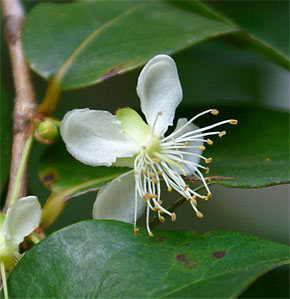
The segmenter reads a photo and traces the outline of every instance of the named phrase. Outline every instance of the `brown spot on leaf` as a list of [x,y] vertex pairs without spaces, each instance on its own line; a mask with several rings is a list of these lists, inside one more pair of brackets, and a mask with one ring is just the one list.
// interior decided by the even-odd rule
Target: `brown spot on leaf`
[[55,172],[50,171],[46,173],[41,177],[41,182],[48,188],[50,188],[53,184],[57,182],[58,180],[57,176]]
[[155,240],[157,243],[161,243],[165,241],[165,236],[161,236],[159,237]]
[[101,80],[105,80],[109,78],[113,77],[120,74],[120,71],[124,68],[125,64],[119,64],[119,65],[114,67],[107,71],[105,73],[102,77]]
[[223,258],[226,254],[226,251],[216,251],[218,252],[214,252],[213,255],[214,258],[219,259]]
[[191,259],[186,256],[187,255],[182,254],[178,254],[176,257],[176,261],[177,261],[183,264],[184,266],[185,267],[192,270],[193,269],[197,266],[198,263],[195,259]]

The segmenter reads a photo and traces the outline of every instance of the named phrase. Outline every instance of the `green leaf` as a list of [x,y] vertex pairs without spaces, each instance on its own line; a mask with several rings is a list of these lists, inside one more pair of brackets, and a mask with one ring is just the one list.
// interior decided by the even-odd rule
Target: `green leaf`
[[288,28],[289,16],[288,11],[289,7],[287,2],[283,1],[277,1],[273,2],[269,1],[258,1],[234,2],[230,1],[226,2],[222,1],[212,1],[208,3],[215,7],[219,13],[223,13],[237,24],[248,33],[248,37],[244,35],[244,39],[251,43],[253,47],[260,52],[274,59],[277,63],[286,68],[289,68],[289,32]]
[[193,1],[189,7],[185,3],[158,1],[134,1],[130,2],[124,1],[116,3],[112,1],[88,1],[71,4],[59,5],[48,3],[40,4],[28,14],[22,35],[24,51],[31,68],[46,79],[54,78],[56,83],[63,89],[71,89],[91,85],[140,66],[156,54],[175,52],[207,39],[237,30],[236,26],[229,23],[208,10],[208,8],[198,2]]
[[157,298],[161,297],[178,298],[231,298],[237,296],[251,283],[257,278],[274,267],[289,263],[289,247],[241,233],[223,232],[213,232],[202,235],[189,231],[167,232],[156,232],[155,238],[149,238],[145,230],[141,228],[139,237],[134,236],[132,225],[120,222],[91,220],[72,225],[53,234],[34,247],[25,255],[10,275],[8,281],[9,294],[11,298],[107,298]]
[[68,153],[62,141],[59,141],[47,149],[42,156],[39,162],[39,177],[43,184],[50,190],[56,193],[61,192],[64,190],[70,190],[71,195],[84,189],[100,186],[131,169],[123,167],[92,167],[79,162]]
[[92,189],[95,191],[103,185],[122,174],[130,170],[125,167],[93,167],[82,164],[73,158],[67,151],[62,141],[60,141],[47,149],[42,156],[39,163],[39,176],[41,181],[48,189],[52,191],[43,208],[41,224],[41,227],[45,228],[51,225],[59,216],[71,196],[77,196],[80,192]]
[[[219,137],[213,138],[214,144],[206,149],[203,154],[207,157],[212,157],[213,161],[210,165],[210,171],[209,175],[215,183],[218,183],[228,187],[251,188],[256,188],[289,183],[290,179],[289,174],[289,114],[285,112],[268,109],[257,106],[239,105],[241,106],[224,106],[218,107],[220,114],[213,119],[214,116],[204,117],[197,121],[197,125],[201,127],[225,119],[238,119],[238,126],[225,125],[217,130],[227,130],[226,135],[220,139]],[[200,107],[198,108],[181,110],[180,116],[186,116],[191,117],[204,109]]]

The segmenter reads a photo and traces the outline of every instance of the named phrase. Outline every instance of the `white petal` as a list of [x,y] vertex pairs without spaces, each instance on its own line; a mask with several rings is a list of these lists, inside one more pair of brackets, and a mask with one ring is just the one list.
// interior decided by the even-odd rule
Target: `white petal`
[[[175,135],[175,139],[176,138],[186,133],[199,129],[195,124],[191,123],[188,125],[178,133]],[[200,158],[196,156],[192,155],[188,155],[184,154],[183,156],[185,160],[198,164],[200,160]],[[203,151],[197,148],[187,148],[185,147],[182,151],[199,155],[201,155],[202,152]],[[187,175],[192,175],[197,167],[192,166],[192,167],[186,166],[188,167],[184,167],[182,164],[181,166],[185,168],[184,169]],[[176,131],[188,121],[186,118],[181,118],[179,119],[178,120],[177,125],[174,131]],[[188,146],[202,146],[204,142],[198,141],[190,141]]]
[[[131,171],[120,176],[100,189],[93,207],[93,219],[104,219],[117,220],[132,223],[134,222],[135,202],[135,180],[134,173],[135,172]],[[146,203],[138,195],[137,202],[137,217],[141,216],[144,210]]]
[[86,109],[76,109],[66,113],[62,121],[60,128],[61,135],[66,145],[67,149],[74,158],[85,164],[93,166],[98,166],[102,165],[109,166],[116,161],[117,158],[124,157],[131,157],[136,153],[137,149],[135,142],[123,132],[119,120],[112,114],[106,111],[101,111]]
[[168,127],[172,125],[176,109],[182,99],[182,90],[179,79],[175,62],[172,58],[166,55],[157,55],[148,62],[142,70],[138,79],[137,92],[141,102],[141,108],[146,117],[148,124],[152,127],[159,111],[163,114],[159,117],[154,131],[156,136],[157,135],[163,136]]
[[17,248],[18,244],[23,241],[24,237],[28,235],[36,229],[39,225],[41,217],[41,206],[36,196],[28,196],[22,198],[10,208],[8,210],[4,222],[3,227],[3,231],[5,238],[6,246],[12,248]]

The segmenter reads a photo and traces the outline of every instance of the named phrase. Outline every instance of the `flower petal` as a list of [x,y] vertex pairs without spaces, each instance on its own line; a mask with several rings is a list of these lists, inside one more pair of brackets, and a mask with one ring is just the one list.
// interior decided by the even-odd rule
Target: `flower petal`
[[112,114],[106,111],[101,111],[86,109],[76,109],[66,113],[61,123],[60,129],[61,135],[66,145],[67,149],[74,158],[85,164],[93,166],[98,166],[102,165],[109,166],[116,161],[117,158],[122,157],[130,157],[134,156],[137,150],[137,146],[133,140],[123,132],[119,120]]
[[[100,189],[93,207],[93,219],[104,219],[117,220],[132,223],[134,222],[135,202],[135,181],[134,172],[130,171],[120,176]],[[137,208],[137,217],[141,216],[144,210],[146,203],[138,195]]]
[[[190,123],[183,129],[178,133],[175,135],[175,139],[176,138],[184,134],[198,129],[198,128],[195,124],[191,123]],[[196,156],[188,154],[189,155],[183,154],[184,160],[185,160],[198,164],[200,159],[198,156]],[[195,148],[187,148],[185,147],[182,151],[194,154],[201,155],[202,151],[201,149]],[[187,175],[192,175],[197,167],[191,166],[193,167],[181,165],[184,169]],[[185,118],[182,118],[178,119],[177,125],[174,131],[176,131],[185,124],[188,120]],[[198,141],[190,141],[188,146],[202,146],[204,142]]]
[[33,196],[28,196],[22,198],[10,208],[8,210],[4,221],[3,228],[3,233],[5,237],[6,246],[12,248],[17,248],[18,244],[22,242],[25,236],[29,235],[32,232],[39,226],[42,210],[41,212],[41,207],[37,197]]
[[159,117],[154,131],[156,135],[162,136],[173,123],[175,111],[182,99],[182,90],[179,79],[176,66],[174,60],[170,57],[166,55],[157,55],[148,62],[142,70],[138,78],[137,91],[141,101],[141,108],[146,117],[148,124],[152,127],[159,111],[163,114]]

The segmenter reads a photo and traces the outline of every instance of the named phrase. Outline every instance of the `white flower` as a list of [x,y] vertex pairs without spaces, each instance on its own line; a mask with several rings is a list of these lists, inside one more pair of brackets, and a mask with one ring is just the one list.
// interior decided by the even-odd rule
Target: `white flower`
[[[94,204],[93,215],[94,219],[111,219],[134,223],[135,232],[137,235],[136,221],[146,207],[147,213],[146,219],[148,234],[152,236],[149,224],[149,210],[157,211],[160,221],[164,221],[163,213],[170,215],[174,222],[176,216],[164,208],[160,199],[160,179],[167,185],[168,191],[175,190],[189,201],[197,216],[203,217],[197,208],[196,198],[208,199],[211,195],[200,169],[204,169],[207,173],[208,168],[198,164],[201,158],[208,164],[212,158],[207,159],[200,154],[205,148],[202,143],[212,144],[212,140],[204,138],[211,135],[223,136],[225,131],[207,132],[212,128],[227,123],[236,124],[237,120],[227,120],[199,129],[192,122],[199,117],[207,113],[218,114],[217,109],[210,109],[199,114],[188,121],[184,118],[179,119],[175,131],[165,138],[164,135],[169,126],[173,125],[175,111],[182,99],[182,91],[174,59],[166,55],[158,55],[149,61],[143,69],[138,79],[137,92],[141,102],[141,108],[146,118],[148,125],[142,119],[135,111],[129,108],[119,109],[115,115],[105,111],[98,111],[86,109],[76,109],[67,113],[61,123],[60,131],[68,151],[77,159],[83,163],[93,166],[106,165],[128,166],[135,169],[120,176],[100,189]],[[190,188],[184,181],[182,176],[194,175],[202,181],[208,193],[208,196],[201,195]]]
[[29,235],[31,233],[39,226],[41,215],[41,207],[38,200],[35,196],[28,196],[22,198],[16,203],[8,209],[7,214],[0,214],[0,264],[3,263],[6,270],[10,270],[14,265],[19,260],[21,256],[19,252],[19,244],[23,241],[25,236]]

